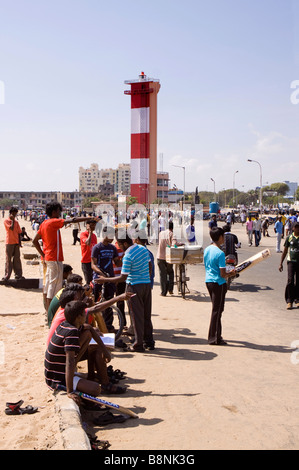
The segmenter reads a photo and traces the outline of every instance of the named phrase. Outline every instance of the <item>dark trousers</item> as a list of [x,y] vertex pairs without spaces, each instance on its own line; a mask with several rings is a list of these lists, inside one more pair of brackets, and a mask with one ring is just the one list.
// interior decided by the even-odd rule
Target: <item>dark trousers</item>
[[80,230],[76,229],[73,229],[72,236],[73,234],[73,245],[76,245],[77,240],[80,244],[80,238],[78,236],[78,231]]
[[210,283],[206,283],[210,296],[212,303],[212,311],[208,335],[208,343],[219,343],[223,337],[221,335],[222,331],[222,326],[221,322],[222,312],[224,311],[225,297],[227,290],[227,284],[225,283],[221,285],[217,283],[212,283],[208,282]]
[[93,271],[91,267],[91,262],[87,263],[81,263],[81,268],[84,276],[85,282],[85,283],[89,285],[92,281],[93,275]]
[[6,251],[5,272],[5,278],[8,279],[10,278],[12,271],[14,271],[15,277],[21,277],[22,275],[22,267],[20,253],[20,248],[19,244],[6,244]]
[[148,284],[138,284],[134,285],[128,284],[126,288],[127,292],[132,292],[136,294],[128,302],[130,314],[135,336],[135,340],[132,347],[137,350],[143,350],[145,344],[148,347],[154,346],[153,329],[151,318],[151,310],[152,298],[151,283]]
[[299,263],[288,261],[287,264],[287,271],[288,275],[286,288],[285,291],[285,299],[287,303],[292,303],[295,301],[299,301]]
[[[109,307],[102,312],[103,318],[107,327],[108,331],[111,331],[113,328],[113,312],[111,308],[112,307]],[[113,298],[115,293],[115,288],[114,284],[109,283],[105,283],[104,286],[104,300],[109,300]],[[99,299],[102,287],[100,284],[95,284],[94,287],[93,291],[95,298],[95,302],[99,301]]]
[[255,230],[254,232],[255,242],[255,246],[259,246],[261,238],[261,231]]
[[174,284],[174,272],[173,265],[169,263],[168,263],[164,260],[158,259],[157,262],[159,270],[160,276],[160,280],[161,294],[166,296],[167,292],[173,292]]

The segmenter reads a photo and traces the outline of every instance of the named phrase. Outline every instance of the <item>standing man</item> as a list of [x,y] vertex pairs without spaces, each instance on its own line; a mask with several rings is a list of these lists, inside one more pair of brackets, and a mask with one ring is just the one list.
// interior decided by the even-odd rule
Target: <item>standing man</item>
[[[151,318],[152,295],[151,292],[151,282],[150,278],[152,267],[148,250],[140,244],[137,244],[137,239],[132,240],[130,236],[126,234],[126,238],[118,239],[118,244],[125,252],[123,259],[121,275],[117,277],[112,278],[111,282],[116,283],[125,281],[127,285],[126,291],[133,294],[129,302],[129,307],[132,325],[134,329],[135,339],[130,351],[135,352],[143,352],[145,349],[154,350],[153,328]],[[97,282],[108,282],[108,278],[100,277]]]
[[227,290],[226,278],[232,275],[234,277],[235,273],[234,269],[231,273],[226,273],[225,253],[220,249],[224,242],[224,230],[219,227],[215,227],[210,230],[210,235],[212,242],[204,251],[204,263],[206,272],[205,281],[212,303],[212,311],[208,335],[208,343],[212,345],[224,345],[228,344],[222,339],[222,330],[221,319],[224,309],[225,297]]
[[284,245],[284,250],[281,257],[281,262],[279,266],[279,271],[282,272],[283,270],[283,262],[286,256],[287,258],[287,273],[288,273],[286,289],[285,290],[285,298],[287,305],[287,309],[292,309],[294,301],[296,304],[297,308],[299,308],[299,222],[294,223],[294,231],[287,238]]
[[[51,202],[46,205],[46,213],[49,219],[46,219],[42,222],[36,235],[33,240],[33,244],[46,264],[46,276],[44,290],[44,298],[46,311],[47,313],[51,302],[57,292],[61,289],[63,281],[63,261],[64,259],[60,229],[65,226],[72,223],[87,221],[91,217],[78,217],[66,219],[67,220],[61,218],[62,208],[61,204],[57,202]],[[43,243],[41,248],[40,241]]]
[[168,292],[173,295],[174,281],[174,272],[173,265],[166,261],[166,247],[176,245],[177,241],[173,233],[173,222],[169,222],[168,226],[169,228],[159,233],[159,242],[157,254],[157,262],[160,274],[160,278],[161,296],[166,296]]
[[91,255],[93,247],[97,244],[97,237],[94,232],[96,227],[97,221],[92,219],[86,222],[86,231],[81,232],[80,236],[81,254],[82,255],[81,260],[81,266],[85,281],[85,283],[89,285],[92,282],[93,272],[91,265]]
[[[94,282],[99,276],[108,276],[109,281],[105,283],[104,294],[104,299],[108,300],[114,297],[115,291],[115,287],[114,283],[110,282],[114,275],[114,269],[113,264],[118,265],[120,261],[116,247],[112,243],[114,236],[114,228],[112,227],[104,226],[102,231],[104,240],[93,247],[91,255],[91,265],[93,272],[93,278]],[[108,331],[113,331],[113,313],[111,308],[107,308],[103,313],[103,317],[105,321]],[[94,283],[94,290],[95,302],[97,302],[99,298],[101,290],[101,285],[95,282]]]
[[211,220],[210,220],[208,225],[209,229],[212,229],[213,227],[217,227],[217,218],[216,214],[213,214]]
[[260,243],[261,237],[261,226],[262,222],[260,218],[259,220],[259,215],[257,214],[253,224],[254,233],[255,241],[255,246],[258,247]]
[[281,252],[281,248],[280,248],[282,236],[283,234],[283,227],[282,216],[280,215],[277,220],[274,226],[274,231],[276,235],[276,252],[279,253]]
[[253,222],[251,218],[251,216],[249,216],[247,221],[246,224],[246,231],[248,238],[248,246],[252,246],[253,234]]
[[22,272],[22,267],[20,255],[21,239],[20,240],[21,233],[21,229],[16,217],[18,213],[18,208],[12,207],[9,211],[9,217],[4,220],[4,224],[6,232],[6,238],[5,242],[6,250],[5,275],[2,281],[9,281],[13,269],[15,275],[15,279],[24,279]]

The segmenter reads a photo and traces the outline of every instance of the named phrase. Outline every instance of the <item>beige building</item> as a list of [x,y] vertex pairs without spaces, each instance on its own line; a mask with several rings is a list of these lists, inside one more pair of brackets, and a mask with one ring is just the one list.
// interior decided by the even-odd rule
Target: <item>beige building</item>
[[119,164],[117,169],[99,169],[98,164],[93,163],[90,167],[86,169],[82,167],[79,168],[79,191],[88,192],[95,192],[99,191],[99,188],[107,184],[107,183],[114,186],[114,194],[130,194],[130,179],[131,175],[130,164]]
[[79,191],[90,192],[97,192],[99,187],[102,183],[100,179],[100,171],[98,166],[99,165],[94,163],[92,164],[91,164],[90,168],[85,169],[82,167],[79,168]]
[[131,168],[130,164],[126,163],[123,163],[118,165],[116,179],[116,185],[115,192],[118,194],[129,195],[130,193],[131,172]]

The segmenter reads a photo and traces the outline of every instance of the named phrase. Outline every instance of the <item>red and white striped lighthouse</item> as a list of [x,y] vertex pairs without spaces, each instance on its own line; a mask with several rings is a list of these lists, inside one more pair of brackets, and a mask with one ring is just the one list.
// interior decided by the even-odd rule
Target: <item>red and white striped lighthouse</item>
[[142,71],[138,79],[125,81],[125,83],[131,85],[131,89],[124,92],[126,94],[131,95],[131,196],[136,197],[138,202],[147,206],[153,202],[157,197],[157,97],[160,87],[159,80],[148,78]]

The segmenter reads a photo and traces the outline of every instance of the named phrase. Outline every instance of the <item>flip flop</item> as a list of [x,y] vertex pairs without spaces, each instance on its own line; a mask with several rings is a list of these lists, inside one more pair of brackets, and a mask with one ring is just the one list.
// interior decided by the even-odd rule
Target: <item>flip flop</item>
[[108,410],[108,412],[94,419],[93,422],[96,425],[100,426],[104,426],[109,424],[118,423],[124,423],[122,422],[126,421],[126,417],[122,415],[114,415],[110,412]]
[[7,408],[5,409],[5,413],[8,415],[18,415],[29,414],[33,414],[38,411],[38,408],[37,407],[33,407],[30,405],[28,405],[24,408],[19,407],[21,406],[14,406],[17,404],[12,404],[12,407],[11,405]]

